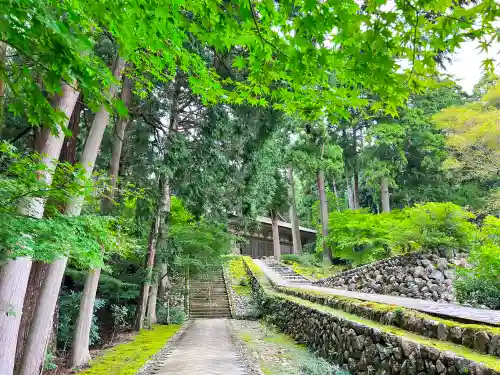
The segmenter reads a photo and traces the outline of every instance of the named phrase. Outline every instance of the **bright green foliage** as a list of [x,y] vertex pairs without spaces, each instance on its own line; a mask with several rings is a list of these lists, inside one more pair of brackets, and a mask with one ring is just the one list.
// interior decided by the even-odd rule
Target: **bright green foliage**
[[472,267],[459,269],[459,278],[455,283],[458,301],[473,301],[478,304],[487,306],[494,309],[500,309],[500,282],[499,278],[500,272],[500,219],[492,216],[487,216],[484,221],[480,232],[478,235],[478,242],[473,246],[470,254],[469,261]]
[[318,256],[322,253],[305,253],[299,256],[294,254],[283,254],[281,258],[282,262],[289,265],[296,273],[314,279],[322,279],[336,274],[342,271],[342,267],[338,266],[324,264],[323,258]]
[[80,373],[83,375],[100,375],[104,374],[117,375],[133,375],[155,354],[164,347],[166,343],[179,329],[179,325],[155,325],[149,330],[144,330],[133,337],[132,341],[118,345],[108,350],[103,354],[92,361],[90,368]]
[[334,212],[330,213],[328,244],[339,257],[359,264],[367,263],[394,255],[414,250],[422,250],[440,247],[468,249],[474,240],[475,226],[467,221],[475,217],[458,206],[448,203],[429,203],[397,211],[381,214],[374,214],[361,210],[354,211]]
[[29,217],[6,214],[0,214],[0,232],[1,254],[8,257],[29,256],[45,262],[50,262],[55,258],[62,255],[69,256],[76,266],[83,268],[103,267],[102,250],[110,252],[117,251],[120,243],[113,228],[115,219],[109,217],[88,215],[84,215],[80,217],[68,217],[61,215],[41,220],[34,219]]
[[497,120],[500,114],[498,107],[500,100],[500,85],[495,85],[483,96],[482,101],[469,104],[462,107],[453,107],[445,109],[434,117],[437,124],[447,132],[447,144],[453,153],[446,164],[449,169],[457,171],[457,178],[466,179],[475,178],[486,180],[496,176],[500,166],[500,147],[498,143],[498,127]]

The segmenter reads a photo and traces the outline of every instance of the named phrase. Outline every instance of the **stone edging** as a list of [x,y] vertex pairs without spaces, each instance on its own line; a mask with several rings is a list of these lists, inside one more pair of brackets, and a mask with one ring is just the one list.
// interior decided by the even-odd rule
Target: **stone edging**
[[226,290],[226,292],[228,296],[230,312],[231,312],[231,316],[234,320],[236,318],[236,314],[235,311],[236,311],[232,294],[232,290],[230,278],[228,272],[227,267],[228,266],[224,265],[222,266],[224,282]]
[[432,345],[406,338],[403,333],[398,334],[351,320],[345,317],[327,312],[328,306],[324,310],[308,305],[309,301],[301,300],[294,297],[286,298],[286,295],[274,292],[260,282],[268,283],[258,271],[245,262],[246,268],[252,282],[253,289],[261,301],[261,305],[269,320],[298,341],[306,344],[320,355],[350,371],[354,375],[376,374],[387,375],[393,373],[410,375],[425,374],[454,375],[464,373],[475,375],[500,375],[498,366],[488,367],[480,363],[485,357],[479,357],[475,360],[458,355],[445,349],[440,350]]
[[358,315],[386,325],[396,326],[423,336],[462,345],[484,354],[494,355],[500,357],[500,329],[496,330],[487,326],[470,324],[462,324],[453,321],[441,319],[434,320],[432,316],[408,309],[390,305],[367,302],[330,295],[330,296],[283,287],[275,286],[277,291],[340,310]]
[[191,326],[192,320],[187,320],[183,325],[167,342],[163,348],[158,352],[139,369],[134,375],[152,375],[156,373],[164,364],[170,354],[182,337],[186,330]]

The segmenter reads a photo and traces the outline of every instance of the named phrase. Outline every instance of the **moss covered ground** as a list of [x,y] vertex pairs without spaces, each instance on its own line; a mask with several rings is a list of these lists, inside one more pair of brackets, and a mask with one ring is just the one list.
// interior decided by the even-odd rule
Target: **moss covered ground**
[[235,257],[229,261],[229,274],[231,278],[232,282],[232,288],[237,295],[251,296],[251,290],[249,278],[247,274],[241,257]]
[[79,373],[81,375],[133,375],[156,353],[162,349],[168,341],[179,329],[181,325],[154,325],[151,330],[143,330],[133,337],[132,341],[122,344],[116,346],[107,350],[101,355],[92,360],[91,367]]

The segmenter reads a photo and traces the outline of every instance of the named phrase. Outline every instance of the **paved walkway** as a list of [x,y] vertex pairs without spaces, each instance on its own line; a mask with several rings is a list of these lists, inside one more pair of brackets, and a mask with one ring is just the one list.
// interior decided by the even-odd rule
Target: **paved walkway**
[[228,325],[227,319],[195,319],[184,334],[175,348],[165,361],[163,365],[155,375],[245,375],[245,371],[240,363],[237,351],[233,344]]
[[377,294],[371,294],[309,285],[299,284],[289,284],[276,272],[271,269],[263,262],[259,260],[253,260],[274,283],[284,287],[300,288],[306,290],[318,291],[334,295],[353,298],[368,301],[389,304],[408,308],[427,313],[459,320],[476,323],[483,323],[500,326],[500,311],[476,308],[447,303],[440,303],[432,301]]

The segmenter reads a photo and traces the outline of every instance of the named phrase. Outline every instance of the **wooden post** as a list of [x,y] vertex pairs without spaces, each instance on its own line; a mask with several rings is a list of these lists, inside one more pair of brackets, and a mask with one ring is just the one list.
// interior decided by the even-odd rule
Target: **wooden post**
[[276,261],[280,261],[281,249],[280,245],[279,232],[278,219],[277,214],[274,210],[272,211],[271,212],[272,223],[273,245],[273,254]]

